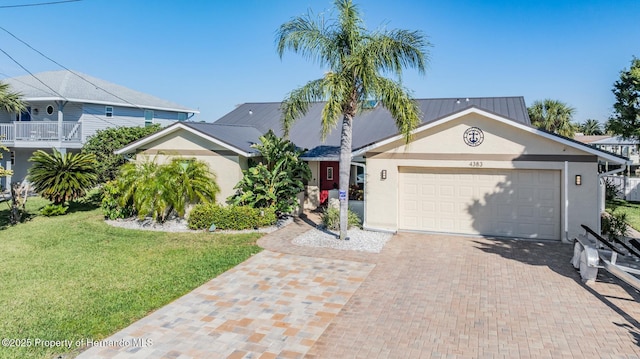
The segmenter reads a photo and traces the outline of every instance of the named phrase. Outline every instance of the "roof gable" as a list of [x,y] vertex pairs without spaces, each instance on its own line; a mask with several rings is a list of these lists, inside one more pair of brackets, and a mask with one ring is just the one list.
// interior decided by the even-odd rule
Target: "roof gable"
[[[144,93],[75,71],[60,70],[38,73],[33,76],[29,75],[9,78],[2,80],[10,85],[13,90],[21,93],[25,101],[52,100],[67,100],[75,102],[105,104],[126,107],[136,107],[177,112],[198,113],[199,111]],[[50,89],[43,85],[40,81],[44,82]]]
[[[514,127],[529,133],[574,149],[594,155],[606,160],[617,163],[628,163],[627,159],[573,140],[535,128],[531,126],[504,118],[500,116],[472,106],[437,120],[424,124],[413,131],[414,136],[415,135],[435,127],[449,122],[470,114],[476,114],[496,121],[508,126]],[[404,144],[404,136],[400,135],[394,135],[373,144],[358,149],[353,152],[352,157],[360,156],[384,146],[389,145],[395,142]]]
[[206,140],[223,147],[245,157],[253,157],[259,153],[250,146],[258,142],[259,138],[262,134],[254,128],[245,126],[221,125],[210,123],[196,123],[178,122],[156,133],[129,144],[114,152],[117,154],[124,154],[134,152],[140,148],[161,138],[169,134],[182,130],[187,131]]

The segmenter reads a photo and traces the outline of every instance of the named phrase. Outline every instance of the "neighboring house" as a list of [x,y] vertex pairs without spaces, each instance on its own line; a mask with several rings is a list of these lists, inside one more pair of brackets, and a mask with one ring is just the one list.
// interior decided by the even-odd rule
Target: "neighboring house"
[[[423,115],[422,124],[415,130],[412,142],[406,145],[389,113],[385,108],[374,103],[355,118],[353,126],[353,146],[351,184],[364,188],[364,226],[369,229],[388,231],[402,230],[545,239],[569,239],[581,233],[580,223],[598,230],[600,221],[598,160],[625,165],[626,159],[581,143],[531,127],[523,97],[497,97],[499,98],[429,99],[417,100]],[[117,152],[168,157],[177,155],[192,156],[207,160],[216,174],[222,191],[219,200],[224,201],[248,164],[247,159],[260,155],[249,146],[270,129],[282,136],[280,103],[245,103],[212,124],[178,123],[121,149]],[[322,143],[320,139],[320,116],[324,102],[311,105],[307,114],[292,126],[289,137],[296,145],[307,150],[303,157],[311,167],[312,177],[307,186],[305,206],[318,206],[339,180],[338,161],[340,130],[336,127]]]
[[19,114],[0,111],[0,142],[9,148],[9,153],[3,153],[3,164],[6,168],[14,170],[14,176],[3,180],[2,187],[6,189],[11,181],[20,181],[24,179],[31,164],[27,161],[35,150],[56,148],[62,152],[79,150],[88,138],[98,130],[110,127],[125,127],[143,126],[158,123],[164,126],[189,119],[198,111],[81,73],[61,70],[11,78],[2,80],[10,85],[12,90],[21,93],[23,99],[27,104],[27,111]]
[[617,154],[628,158],[632,161],[632,165],[636,170],[640,163],[640,156],[638,152],[640,144],[637,140],[631,139],[625,139],[620,136],[613,136],[615,137],[610,137],[591,142],[591,144],[597,148]]

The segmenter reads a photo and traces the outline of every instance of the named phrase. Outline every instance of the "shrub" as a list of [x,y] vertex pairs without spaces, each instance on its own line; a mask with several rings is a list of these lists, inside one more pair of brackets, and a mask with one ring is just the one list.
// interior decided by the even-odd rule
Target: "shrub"
[[119,187],[115,181],[109,181],[102,188],[102,194],[101,207],[105,218],[110,219],[120,219],[132,217],[135,213],[132,203],[130,202],[123,206],[120,202],[121,192]]
[[608,178],[604,178],[605,192],[605,200],[610,201],[622,196],[622,191],[618,185],[612,179]]
[[620,239],[628,234],[627,219],[627,214],[623,212],[618,212],[614,210],[609,213],[604,213],[601,218],[601,228],[602,234],[605,234],[612,238]]
[[94,155],[90,154],[85,154],[63,153],[54,148],[51,154],[41,150],[36,151],[29,160],[33,165],[28,171],[28,179],[32,186],[34,191],[55,204],[62,204],[68,201],[76,200],[84,196],[87,190],[91,189],[95,185],[97,180],[96,167],[96,159]]
[[276,136],[273,131],[269,131],[265,135],[260,137],[261,144],[255,144],[251,146],[261,152],[262,159],[260,163],[243,172],[243,177],[234,188],[238,191],[227,199],[227,203],[238,206],[248,206],[264,208],[275,207],[278,214],[285,214],[293,212],[298,203],[297,194],[304,190],[304,182],[310,179],[311,173],[307,164],[300,159],[302,152],[292,142]]
[[195,206],[190,212],[188,220],[188,227],[192,229],[208,229],[213,223],[219,229],[225,229],[238,230],[269,226],[274,224],[277,220],[276,212],[274,207],[262,208],[254,208],[247,206],[231,206],[223,207],[219,205],[211,203],[207,204],[202,203]]
[[113,127],[97,131],[96,133],[88,138],[82,149],[82,153],[95,155],[97,162],[97,167],[98,182],[103,183],[115,179],[118,173],[119,167],[126,163],[126,158],[122,155],[116,155],[114,152],[128,144],[151,134],[158,132],[162,128],[158,123],[151,126],[145,127]]
[[66,214],[67,211],[69,207],[61,204],[48,204],[41,209],[40,212],[41,215],[49,217],[52,216],[57,216]]
[[[321,216],[323,224],[328,228],[334,230],[338,230],[340,221],[340,211],[336,208],[328,207]],[[361,228],[361,223],[360,219],[357,214],[350,210],[348,210],[348,228],[356,227]]]

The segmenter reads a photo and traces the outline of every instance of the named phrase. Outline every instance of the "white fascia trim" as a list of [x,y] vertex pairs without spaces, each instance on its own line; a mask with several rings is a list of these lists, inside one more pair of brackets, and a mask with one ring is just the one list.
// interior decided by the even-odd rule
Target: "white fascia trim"
[[252,153],[248,153],[228,144],[208,135],[202,133],[180,123],[176,123],[150,136],[135,142],[114,152],[116,154],[124,154],[132,152],[139,148],[139,147],[154,141],[166,135],[181,129],[189,132],[204,139],[214,143],[234,152],[247,158],[256,156],[258,154]]
[[306,161],[314,161],[318,162],[323,161],[339,161],[339,158],[337,157],[307,157],[301,156],[300,159]]
[[[631,160],[625,160],[608,154],[586,145],[582,146],[565,139],[525,125],[482,110],[474,107],[462,111],[422,126],[412,131],[412,135],[422,132],[434,127],[452,120],[472,113],[493,119],[500,122],[540,136],[559,143],[597,156],[611,162],[622,164],[631,164]],[[404,135],[397,135],[353,152],[352,156],[364,155],[368,152],[374,149],[404,138]]]
[[174,108],[154,106],[144,105],[106,101],[92,100],[71,98],[53,97],[32,97],[30,98],[24,98],[23,100],[28,103],[38,101],[64,101],[87,104],[94,104],[110,106],[114,106],[145,109],[165,111],[174,112],[178,112],[199,114],[200,111],[191,109],[179,108]]

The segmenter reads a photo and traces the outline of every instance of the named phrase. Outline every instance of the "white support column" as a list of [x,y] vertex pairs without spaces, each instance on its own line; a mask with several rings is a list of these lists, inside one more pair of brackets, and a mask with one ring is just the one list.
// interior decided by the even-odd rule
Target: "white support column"
[[58,108],[58,136],[59,146],[57,147],[61,148],[62,147],[63,135],[63,124],[64,116],[63,111],[65,106],[67,102],[65,101],[57,101],[55,102]]

